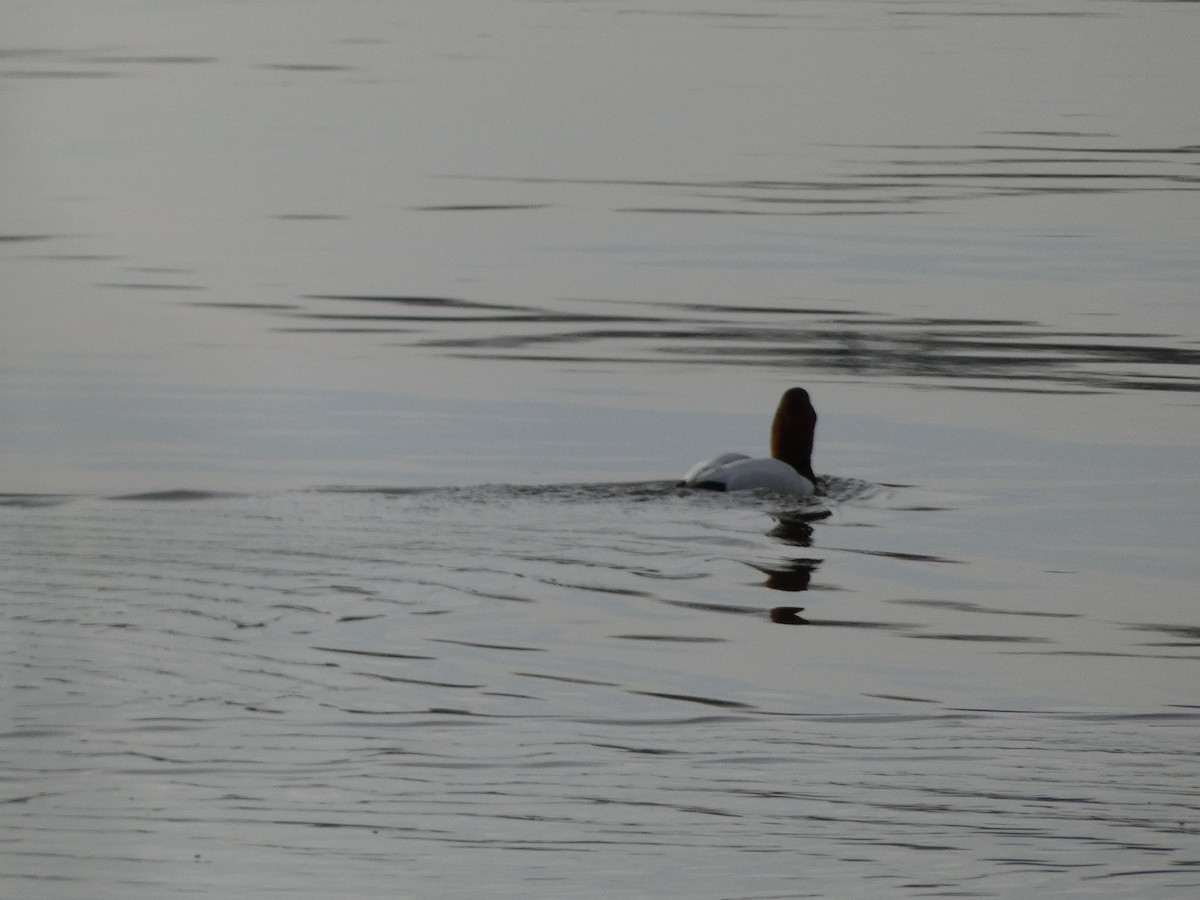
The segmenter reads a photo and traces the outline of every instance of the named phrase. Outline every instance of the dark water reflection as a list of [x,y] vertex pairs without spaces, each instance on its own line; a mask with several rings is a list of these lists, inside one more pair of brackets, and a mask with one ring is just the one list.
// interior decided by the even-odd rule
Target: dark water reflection
[[[636,305],[637,313],[599,313],[595,301],[576,313],[567,302],[560,309],[492,304],[448,298],[389,296],[315,296],[304,298],[301,308],[280,310],[280,315],[330,324],[279,326],[284,330],[326,332],[414,333],[411,344],[458,356],[520,360],[533,363],[576,362],[668,365],[673,364],[763,367],[964,388],[1036,393],[1144,390],[1192,392],[1200,389],[1200,353],[1185,336],[1154,332],[1058,331],[1035,321],[963,317],[918,318],[827,309],[644,302]],[[557,330],[543,326],[603,323],[603,327]],[[385,305],[405,310],[393,313],[369,311]]]
[[1117,193],[1132,191],[1196,191],[1200,186],[1195,167],[1200,145],[1152,147],[1119,145],[1115,135],[1066,132],[998,133],[1009,141],[968,145],[939,144],[831,145],[825,148],[838,155],[839,176],[797,181],[755,179],[708,181],[681,181],[650,179],[560,179],[540,177],[474,178],[529,185],[559,185],[648,189],[675,194],[678,202],[662,205],[617,207],[618,212],[758,216],[782,216],[915,214],[939,212],[949,203],[1003,197]]

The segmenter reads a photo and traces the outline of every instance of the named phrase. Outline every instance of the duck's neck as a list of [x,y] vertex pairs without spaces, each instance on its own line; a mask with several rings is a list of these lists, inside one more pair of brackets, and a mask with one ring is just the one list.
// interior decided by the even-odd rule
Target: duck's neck
[[773,457],[789,465],[815,485],[816,477],[812,469],[811,460],[817,415],[805,391],[801,389],[793,389],[785,393],[778,408],[773,422],[771,436],[771,453]]

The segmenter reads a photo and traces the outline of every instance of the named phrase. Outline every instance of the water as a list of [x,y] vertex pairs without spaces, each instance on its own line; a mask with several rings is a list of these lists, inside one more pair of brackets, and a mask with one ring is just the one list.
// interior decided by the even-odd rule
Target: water
[[[1196,880],[1195,626],[1173,625],[1149,603],[1082,596],[1095,584],[1088,573],[1005,571],[997,559],[939,557],[910,551],[949,531],[939,520],[966,511],[947,497],[936,511],[843,482],[849,500],[823,520],[768,500],[685,494],[665,484],[295,492],[240,497],[180,493],[5,507],[9,718],[5,829],[8,880],[19,897],[237,892],[249,895],[517,895],[642,896],[804,896],[943,893],[1186,894]],[[773,624],[770,608],[804,605],[808,626]]]
[[[1194,4],[757,3],[163,4],[55,2],[14,10],[0,52],[6,202],[0,212],[5,318],[0,337],[0,541],[3,895],[17,897],[780,896],[1191,896],[1200,880],[1196,592],[1197,182]],[[814,463],[831,490],[817,501],[683,493],[672,482],[694,460],[726,449],[761,453],[779,392],[805,385],[821,414]]]

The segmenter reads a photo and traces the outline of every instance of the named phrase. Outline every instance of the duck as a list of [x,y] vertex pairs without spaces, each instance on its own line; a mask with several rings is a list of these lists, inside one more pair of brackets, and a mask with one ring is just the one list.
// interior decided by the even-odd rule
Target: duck
[[793,387],[784,392],[776,410],[771,430],[770,448],[771,456],[767,458],[754,458],[738,453],[725,453],[696,464],[687,471],[679,483],[680,487],[724,491],[761,490],[800,496],[810,496],[818,493],[818,482],[811,466],[811,459],[817,416],[808,393],[803,387]]

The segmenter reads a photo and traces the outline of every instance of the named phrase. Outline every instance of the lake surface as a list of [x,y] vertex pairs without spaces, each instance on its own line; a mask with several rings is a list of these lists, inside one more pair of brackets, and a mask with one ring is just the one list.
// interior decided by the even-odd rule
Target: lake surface
[[[1197,4],[898,2],[139,3],[50,2],[10,10],[0,49],[0,270],[5,299],[0,341],[0,893],[16,898],[325,897],[1184,897],[1200,887],[1200,560],[1195,544],[1200,426],[1200,159]],[[814,466],[829,490],[817,500],[683,492],[673,482],[692,462],[724,450],[762,453],[778,394],[803,384],[820,412]]]

